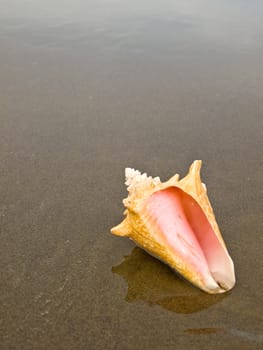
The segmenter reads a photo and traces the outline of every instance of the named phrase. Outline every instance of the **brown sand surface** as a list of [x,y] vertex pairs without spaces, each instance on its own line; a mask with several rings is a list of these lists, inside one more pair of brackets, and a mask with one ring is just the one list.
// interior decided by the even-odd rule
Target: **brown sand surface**
[[[259,1],[198,0],[194,1],[131,1],[125,0],[77,1],[5,0],[0,2],[0,293],[0,350],[55,349],[121,350],[160,349],[262,349],[263,339],[262,293],[263,287],[262,244],[263,100],[263,3]],[[131,241],[110,235],[110,228],[122,220],[122,198],[126,196],[124,182],[124,168],[130,166],[166,180],[176,172],[184,175],[194,159],[203,159],[202,179],[206,183],[220,228],[235,264],[237,280],[236,288],[224,296],[209,296],[181,280],[165,266],[134,246]]]

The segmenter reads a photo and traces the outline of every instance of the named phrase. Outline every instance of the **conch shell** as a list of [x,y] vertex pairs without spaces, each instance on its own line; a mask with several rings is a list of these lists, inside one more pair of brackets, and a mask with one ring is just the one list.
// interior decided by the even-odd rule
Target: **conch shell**
[[175,270],[187,280],[204,291],[212,294],[223,293],[233,288],[235,280],[234,266],[216,222],[212,207],[207,196],[206,187],[201,181],[200,175],[201,161],[196,159],[191,166],[188,174],[180,181],[178,173],[166,182],[162,183],[158,177],[153,178],[141,173],[137,170],[126,168],[126,183],[129,193],[127,198],[123,200],[126,218],[117,226],[111,229],[112,233],[119,236],[126,236],[133,240],[137,245]]

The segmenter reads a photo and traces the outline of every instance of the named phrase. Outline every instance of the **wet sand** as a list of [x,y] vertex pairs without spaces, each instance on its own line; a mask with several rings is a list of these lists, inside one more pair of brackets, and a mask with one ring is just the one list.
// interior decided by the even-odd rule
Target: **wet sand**
[[[177,2],[101,1],[97,5],[79,0],[73,4],[38,0],[32,4],[16,0],[0,4],[0,236],[0,335],[1,349],[229,349],[261,349],[263,343],[262,288],[262,205],[263,55],[263,7],[261,1],[228,3],[216,1]],[[231,292],[222,296],[209,296],[181,280],[165,266],[137,248],[128,240],[110,235],[110,228],[122,220],[122,198],[126,196],[123,171],[126,166],[134,167],[165,180],[177,172],[184,175],[193,159],[203,159],[202,177],[207,186],[216,216],[236,268],[237,285]]]

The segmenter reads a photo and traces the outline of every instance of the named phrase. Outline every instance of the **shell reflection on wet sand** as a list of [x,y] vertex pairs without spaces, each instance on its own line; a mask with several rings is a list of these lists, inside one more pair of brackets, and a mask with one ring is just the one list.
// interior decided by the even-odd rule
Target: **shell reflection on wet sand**
[[139,248],[135,247],[129,256],[125,256],[124,261],[119,265],[112,267],[112,272],[121,276],[125,279],[128,285],[128,291],[125,299],[129,302],[144,301],[151,305],[158,305],[167,310],[177,313],[188,314],[197,312],[207,308],[223,300],[226,294],[208,295],[193,287],[178,276],[168,267]]
[[194,285],[206,292],[212,294],[223,293],[232,289],[235,284],[234,266],[219,229],[210,203],[207,194],[206,186],[201,181],[200,175],[201,161],[196,159],[191,166],[188,174],[181,180],[177,174],[167,181],[162,183],[158,177],[153,178],[134,169],[126,168],[126,181],[128,196],[123,202],[126,208],[125,213],[126,217],[120,224],[111,229],[112,234],[129,237],[140,247],[155,257],[166,263]]

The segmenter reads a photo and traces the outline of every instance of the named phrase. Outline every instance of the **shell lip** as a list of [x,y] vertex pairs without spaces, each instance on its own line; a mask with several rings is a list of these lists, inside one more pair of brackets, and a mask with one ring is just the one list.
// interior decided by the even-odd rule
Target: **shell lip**
[[[173,185],[154,192],[142,203],[141,214],[144,212],[143,217],[152,217],[145,221],[146,225],[161,236],[164,246],[171,247],[171,255],[176,254],[182,262],[188,265],[184,273],[189,276],[193,276],[194,270],[199,276],[199,287],[204,290],[210,293],[223,293],[233,288],[235,284],[235,277],[233,261],[229,255],[221,236],[217,235],[213,226],[206,215],[201,206],[193,197],[179,187]],[[185,248],[188,250],[187,257],[184,252]],[[168,210],[170,205],[173,210]]]

